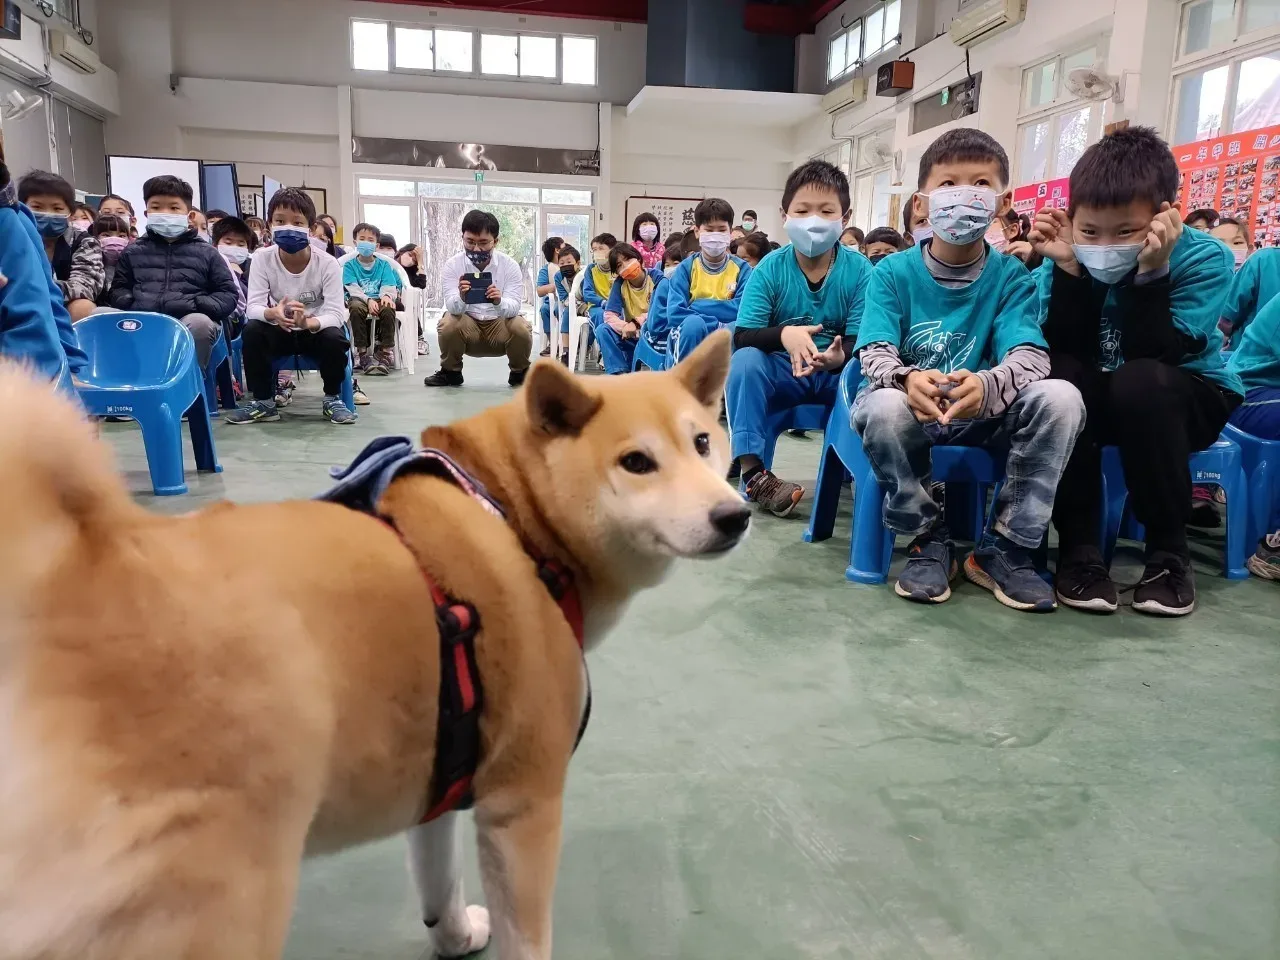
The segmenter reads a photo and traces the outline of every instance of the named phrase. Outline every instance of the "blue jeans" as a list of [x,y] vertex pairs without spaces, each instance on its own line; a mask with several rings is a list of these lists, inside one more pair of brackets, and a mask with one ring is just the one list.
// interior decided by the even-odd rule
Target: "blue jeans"
[[1272,441],[1280,440],[1280,389],[1269,387],[1256,387],[1248,390],[1244,402],[1231,414],[1229,421],[1232,425],[1245,432],[1260,439]]
[[731,432],[732,456],[736,459],[744,455],[762,456],[768,442],[775,438],[765,436],[771,429],[768,422],[780,412],[803,405],[814,404],[833,405],[837,396],[839,374],[820,371],[802,379],[793,375],[789,355],[783,352],[767,353],[755,347],[743,347],[733,353],[726,389],[726,405]]
[[712,319],[708,319],[693,313],[677,327],[672,328],[670,335],[670,352],[674,362],[679,362],[695,350],[710,334],[723,327],[732,327],[732,324],[722,324]]
[[621,374],[630,372],[636,341],[624,338],[601,319],[599,325],[595,327],[595,335],[600,348],[602,361],[607,374]]
[[972,446],[1006,452],[1006,479],[999,497],[993,531],[1029,550],[1039,546],[1048,528],[1057,486],[1086,419],[1081,393],[1069,382],[1050,379],[1026,386],[1001,417],[959,421],[946,425],[918,422],[903,391],[888,388],[865,392],[856,400],[851,420],[879,482],[887,489],[884,524],[895,533],[913,536],[926,532],[939,520],[939,507],[930,495],[932,446],[937,445]]
[[540,309],[540,313],[542,325],[542,329],[545,335],[549,337],[550,333],[550,318],[551,316],[550,303],[548,299],[544,299],[541,304]]

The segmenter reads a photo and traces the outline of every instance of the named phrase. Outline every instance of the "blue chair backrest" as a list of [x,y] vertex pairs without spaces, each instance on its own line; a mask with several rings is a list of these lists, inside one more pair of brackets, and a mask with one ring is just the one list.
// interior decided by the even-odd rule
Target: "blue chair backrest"
[[192,335],[180,322],[163,314],[139,312],[117,312],[92,315],[77,323],[75,329],[81,345],[90,360],[82,379],[101,387],[157,385],[171,381],[195,362],[195,345]]
[[855,356],[850,358],[842,372],[839,388],[845,404],[851,411],[862,379],[862,374],[859,358]]

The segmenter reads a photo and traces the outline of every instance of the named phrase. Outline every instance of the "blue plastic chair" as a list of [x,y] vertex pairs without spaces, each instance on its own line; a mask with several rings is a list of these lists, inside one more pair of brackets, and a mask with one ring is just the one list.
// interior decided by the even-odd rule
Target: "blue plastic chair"
[[207,407],[211,411],[216,411],[219,406],[219,397],[221,397],[221,406],[226,409],[235,409],[236,404],[232,379],[230,354],[224,333],[220,334],[212,350],[209,362],[204,371],[204,386]]
[[765,432],[766,444],[760,456],[762,465],[767,469],[771,469],[775,455],[777,439],[784,433],[790,430],[801,430],[816,431],[825,429],[831,408],[821,404],[809,404],[783,410],[769,416],[766,421]]
[[[862,374],[856,359],[847,365],[841,378],[835,406],[828,419],[809,525],[802,538],[807,542],[824,541],[832,536],[842,487],[846,481],[846,471],[853,475],[854,501],[849,564],[844,575],[848,581],[867,584],[885,583],[891,563],[894,535],[883,523],[885,492],[875,476],[860,439],[849,419]],[[1004,479],[1004,464],[984,449],[954,446],[935,446],[932,451],[933,480],[947,482],[947,520],[954,530],[967,531],[974,541],[981,537],[988,491]]]
[[669,362],[666,354],[660,352],[649,343],[645,336],[641,335],[637,341],[631,365],[631,371],[635,372],[643,367],[650,370],[659,371],[665,370]]
[[230,341],[230,352],[232,369],[236,380],[240,385],[242,389],[247,389],[244,375],[243,360],[242,337],[239,335]]
[[1245,535],[1246,549],[1268,533],[1280,528],[1280,441],[1269,441],[1256,437],[1228,424],[1223,431],[1223,437],[1234,442],[1240,447],[1248,492],[1248,516]]
[[154,493],[158,496],[184,494],[188,491],[183,472],[181,418],[186,413],[197,467],[200,471],[221,472],[214,445],[203,379],[196,361],[194,338],[179,321],[160,314],[127,312],[92,315],[76,324],[76,334],[90,361],[77,378],[76,388],[86,411],[95,416],[126,416],[137,422],[141,428]]
[[[1246,547],[1254,542],[1248,539],[1249,521],[1248,490],[1241,447],[1231,439],[1220,439],[1207,449],[1194,453],[1189,460],[1193,485],[1211,484],[1222,486],[1226,496],[1226,546],[1224,558],[1224,576],[1228,579],[1244,579],[1248,578]],[[1145,539],[1145,530],[1128,509],[1128,495],[1118,448],[1105,446],[1102,451],[1103,497],[1103,551],[1105,559],[1109,565],[1114,555],[1116,543],[1122,532],[1129,539],[1141,541]]]
[[[301,354],[291,354],[274,360],[272,373],[277,374],[282,370],[319,370],[318,363],[314,358]],[[349,351],[346,366],[344,373],[344,377],[339,396],[348,409],[359,416],[354,404],[354,389],[351,356]]]

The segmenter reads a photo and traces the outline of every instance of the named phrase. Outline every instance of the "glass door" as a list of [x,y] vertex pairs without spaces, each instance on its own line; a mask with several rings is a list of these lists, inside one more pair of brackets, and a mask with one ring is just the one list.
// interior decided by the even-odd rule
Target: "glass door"
[[539,239],[536,233],[538,205],[529,204],[482,202],[474,206],[494,215],[499,222],[499,235],[497,249],[514,259],[519,266],[525,281],[524,302],[530,304],[535,300],[531,277],[536,275],[541,260]]
[[541,236],[545,238],[559,237],[576,249],[584,261],[589,261],[590,255],[589,247],[594,221],[594,211],[580,208],[547,206],[541,207],[542,221]]
[[[414,200],[381,199],[374,201],[361,199],[361,221],[375,225],[381,233],[393,236],[398,248],[410,243],[420,244],[419,236],[413,228],[415,219],[413,210]],[[354,237],[348,237],[346,246],[354,249]]]

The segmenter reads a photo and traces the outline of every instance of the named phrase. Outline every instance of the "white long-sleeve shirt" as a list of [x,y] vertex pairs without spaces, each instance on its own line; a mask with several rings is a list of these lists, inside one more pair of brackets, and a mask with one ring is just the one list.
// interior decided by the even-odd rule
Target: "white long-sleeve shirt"
[[[524,293],[524,280],[519,265],[510,257],[496,250],[482,270],[478,271],[464,253],[460,253],[449,259],[442,267],[442,290],[445,309],[448,313],[458,315],[465,313],[478,321],[486,321],[517,316],[520,312]],[[500,303],[496,305],[489,301],[477,304],[466,303],[459,294],[459,282],[467,272],[473,276],[478,272],[487,272],[491,274],[501,296]]]
[[264,320],[265,309],[289,298],[304,304],[306,316],[316,316],[321,328],[332,327],[341,328],[345,321],[342,269],[335,258],[312,250],[308,264],[301,273],[292,273],[281,263],[278,247],[272,246],[257,250],[252,256],[246,312],[247,320]]

